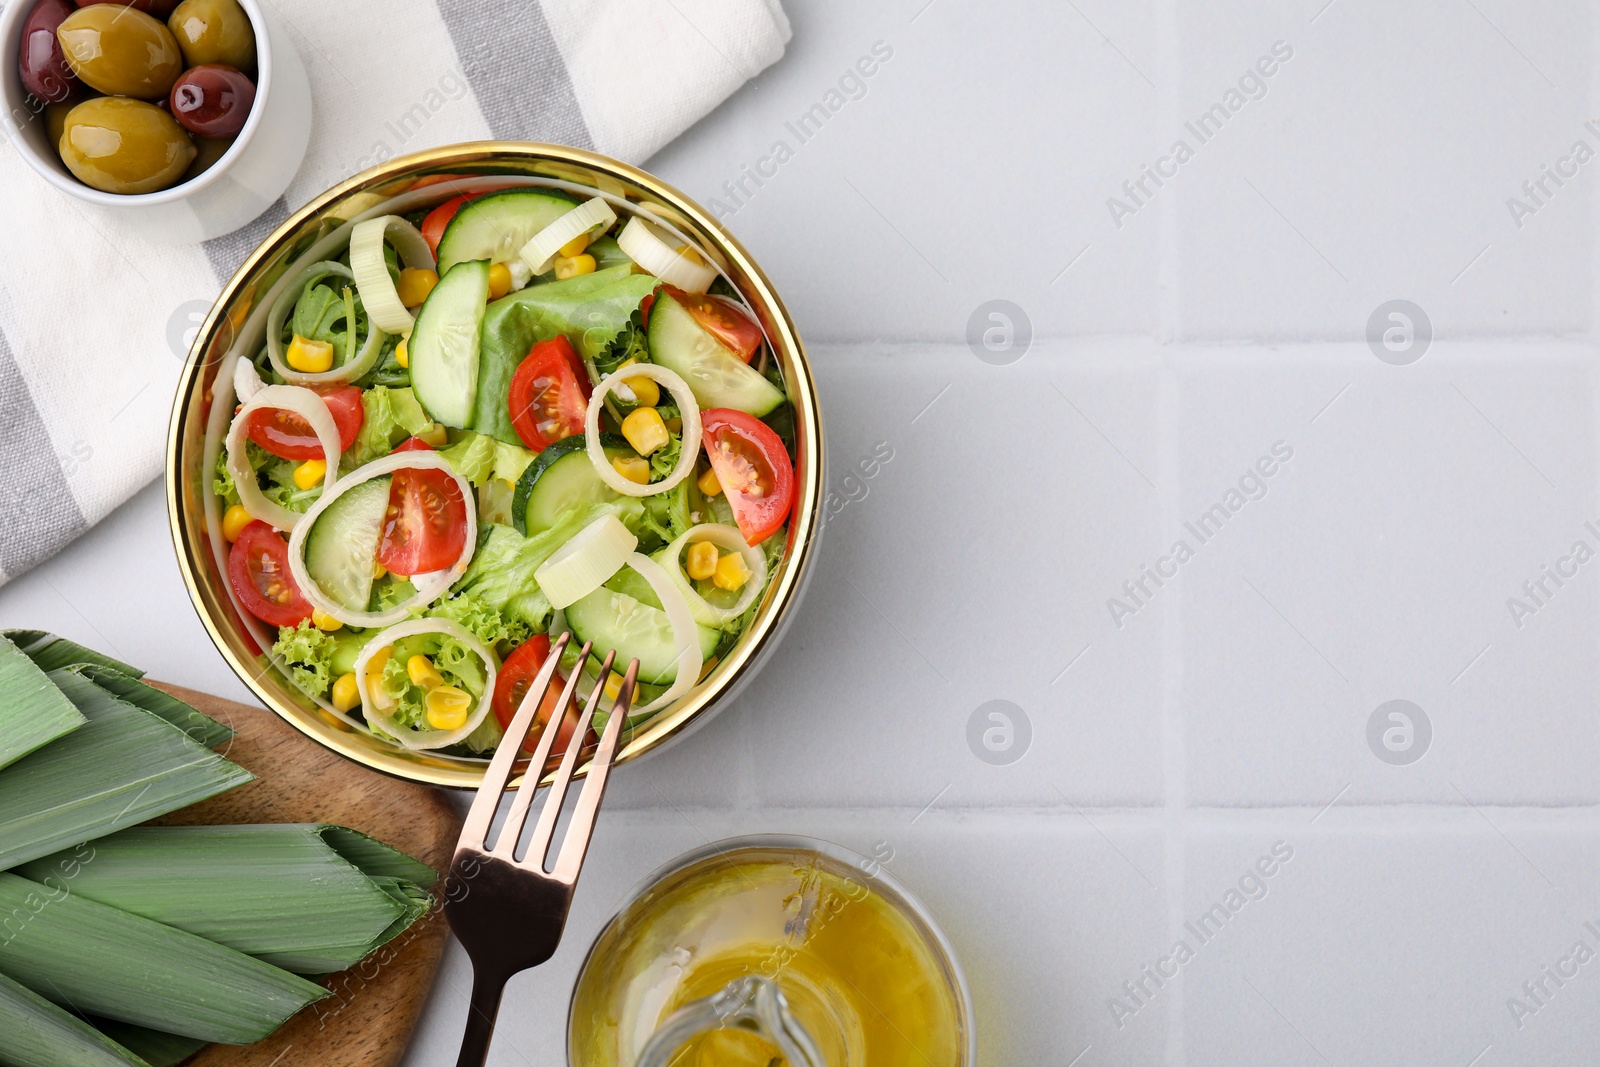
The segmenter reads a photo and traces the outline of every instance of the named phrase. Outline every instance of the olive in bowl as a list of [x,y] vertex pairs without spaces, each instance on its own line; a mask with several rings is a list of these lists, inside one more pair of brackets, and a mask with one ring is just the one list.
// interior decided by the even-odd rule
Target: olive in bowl
[[28,99],[27,112],[45,117],[50,147],[76,181],[99,192],[130,196],[158,192],[192,180],[224,156],[228,145],[245,131],[259,92],[252,74],[259,68],[254,17],[236,0],[22,0],[29,5],[22,22],[17,78]]
[[242,72],[233,67],[221,64],[208,64],[192,67],[181,75],[173,86],[169,99],[169,108],[173,116],[184,128],[197,137],[217,139],[235,137],[244,126],[255,97],[255,86]]
[[165,188],[177,182],[188,170],[198,149],[176,120],[164,110],[148,102],[127,97],[107,96],[90,99],[74,107],[65,117],[59,148],[64,163],[80,181],[102,191],[124,194],[139,194]]
[[146,13],[117,4],[101,4],[76,10],[57,27],[57,36],[72,74],[89,87],[107,95],[119,95],[155,101],[166,97],[185,65],[176,40],[164,24]]

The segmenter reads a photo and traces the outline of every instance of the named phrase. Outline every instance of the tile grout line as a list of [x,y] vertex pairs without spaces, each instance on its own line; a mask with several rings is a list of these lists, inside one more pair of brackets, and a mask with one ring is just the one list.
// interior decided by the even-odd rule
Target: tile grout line
[[[1187,737],[1183,699],[1185,655],[1183,613],[1185,600],[1183,583],[1172,583],[1170,600],[1163,606],[1162,627],[1163,789],[1165,794],[1163,848],[1163,865],[1166,876],[1166,912],[1169,931],[1175,939],[1182,937],[1187,873]],[[1181,457],[1180,384],[1176,371],[1168,364],[1160,373],[1160,466],[1157,471],[1160,487],[1160,511],[1168,528],[1178,528],[1182,521]],[[1174,981],[1168,986],[1166,1063],[1172,1067],[1184,1067],[1186,1060],[1185,1000],[1183,983]]]

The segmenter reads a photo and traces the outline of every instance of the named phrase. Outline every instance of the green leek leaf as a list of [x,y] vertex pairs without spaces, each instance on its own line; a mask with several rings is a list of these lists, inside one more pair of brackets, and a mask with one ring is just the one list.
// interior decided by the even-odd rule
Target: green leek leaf
[[0,636],[0,692],[5,696],[0,701],[0,767],[4,767],[81,727],[86,720],[40,668],[10,640]]
[[54,671],[50,678],[89,721],[77,730],[26,757],[0,773],[0,871],[168,813],[253,780],[254,775],[211,752],[162,719],[111,696],[84,677],[70,671]]
[[0,974],[0,1062],[11,1067],[155,1067],[74,1015],[51,1003],[19,983]]
[[111,668],[95,664],[78,664],[70,669],[82,675],[119,699],[160,717],[180,729],[193,740],[207,748],[213,748],[231,739],[235,731],[175,697],[142,681]]
[[0,631],[0,635],[12,641],[43,670],[48,671],[80,663],[93,663],[112,668],[132,677],[143,677],[144,671],[66,639],[44,631],[34,630],[12,629]]

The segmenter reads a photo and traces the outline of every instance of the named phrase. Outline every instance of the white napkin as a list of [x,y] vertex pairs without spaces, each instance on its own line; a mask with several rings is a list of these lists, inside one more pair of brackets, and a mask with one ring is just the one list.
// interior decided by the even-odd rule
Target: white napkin
[[290,210],[355,172],[401,154],[448,143],[489,138],[549,141],[593,149],[632,163],[644,160],[782,55],[791,31],[778,0],[437,0],[437,4],[274,0],[266,6],[286,23],[310,75],[315,115],[307,158],[283,199],[252,225],[199,246],[171,247],[143,241],[45,184],[13,149],[0,151],[4,225],[0,225],[0,529],[0,585],[54,553],[160,473],[169,411],[187,345],[223,281]]

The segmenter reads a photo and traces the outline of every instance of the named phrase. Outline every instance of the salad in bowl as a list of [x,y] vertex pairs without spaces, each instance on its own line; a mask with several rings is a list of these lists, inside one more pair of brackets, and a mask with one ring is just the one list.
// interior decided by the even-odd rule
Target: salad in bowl
[[577,708],[557,706],[584,642],[596,649],[585,670],[614,650],[618,671],[579,687],[602,686],[607,709],[629,660],[639,660],[639,682],[624,741],[705,694],[717,667],[737,657],[793,560],[796,522],[815,504],[796,406],[768,326],[704,242],[674,208],[556,177],[508,174],[423,176],[395,195],[357,200],[365,209],[325,220],[278,269],[256,280],[248,316],[235,314],[212,347],[231,342],[215,363],[198,488],[219,585],[260,650],[264,671],[297,693],[301,706],[378,746],[447,765],[488,758],[562,632],[574,637],[538,713],[559,731],[552,759],[571,743]]

